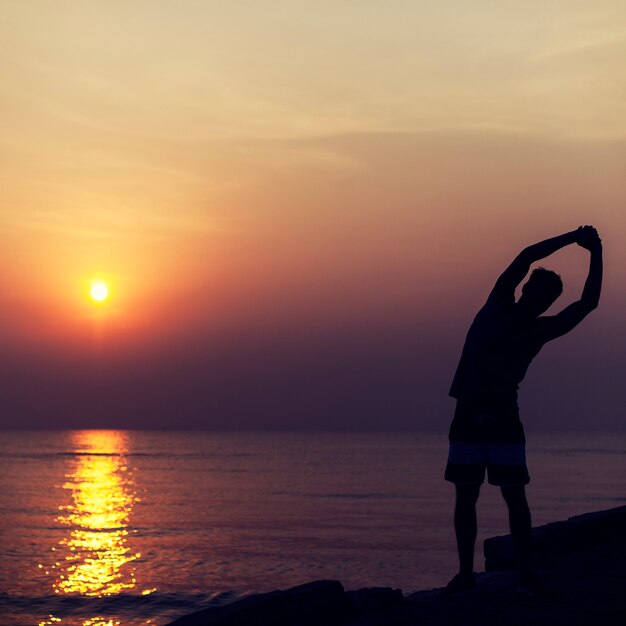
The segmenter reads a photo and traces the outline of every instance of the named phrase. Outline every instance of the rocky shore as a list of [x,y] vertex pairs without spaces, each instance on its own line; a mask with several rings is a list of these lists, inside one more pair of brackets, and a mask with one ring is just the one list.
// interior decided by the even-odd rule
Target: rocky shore
[[533,529],[534,562],[547,590],[546,598],[530,598],[517,594],[513,550],[510,536],[490,538],[484,544],[486,571],[479,575],[476,590],[451,597],[443,596],[441,588],[405,595],[399,589],[377,588],[345,591],[339,581],[316,581],[290,589],[249,596],[231,604],[206,609],[171,622],[168,626],[417,626],[504,626],[554,626],[562,624],[569,626],[624,626],[626,622],[626,506],[579,516]]

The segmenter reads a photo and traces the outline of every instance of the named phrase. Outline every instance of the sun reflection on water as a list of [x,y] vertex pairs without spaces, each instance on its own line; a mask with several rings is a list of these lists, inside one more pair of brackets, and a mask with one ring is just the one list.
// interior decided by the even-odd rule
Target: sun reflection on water
[[[128,452],[125,433],[118,431],[80,431],[72,434],[73,453],[69,460],[70,470],[66,475],[63,489],[69,491],[69,502],[60,506],[57,522],[68,527],[69,533],[52,548],[56,560],[50,565],[38,565],[53,578],[52,586],[56,594],[67,594],[100,598],[127,592],[137,587],[135,563],[142,555],[131,547],[129,526],[133,507],[139,500],[133,478],[125,456]],[[118,626],[121,622],[115,619],[94,617],[83,620],[83,626]],[[51,616],[39,625],[59,624],[60,618]],[[155,589],[136,590],[143,595],[152,593]]]
[[[121,626],[122,622],[104,617],[95,617],[84,620],[82,626]],[[39,622],[39,626],[55,626],[62,623],[64,621],[59,617],[55,617],[52,615],[46,620]],[[147,624],[152,622],[146,622]]]

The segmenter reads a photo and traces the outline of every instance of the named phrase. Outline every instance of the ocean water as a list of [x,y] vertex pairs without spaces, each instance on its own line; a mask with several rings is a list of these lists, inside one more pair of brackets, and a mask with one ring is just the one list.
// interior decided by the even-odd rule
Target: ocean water
[[[447,448],[446,433],[337,433],[85,431],[0,433],[0,612],[3,626],[118,626],[161,625],[178,616],[252,592],[288,587],[315,579],[339,579],[348,590],[365,586],[394,586],[406,592],[445,584],[455,570],[456,558],[452,525],[453,487],[442,480]],[[626,433],[529,433],[528,460],[532,481],[527,491],[535,525],[626,503]],[[481,541],[487,537],[508,532],[505,506],[496,488],[484,486],[478,510],[477,570],[481,565]]]

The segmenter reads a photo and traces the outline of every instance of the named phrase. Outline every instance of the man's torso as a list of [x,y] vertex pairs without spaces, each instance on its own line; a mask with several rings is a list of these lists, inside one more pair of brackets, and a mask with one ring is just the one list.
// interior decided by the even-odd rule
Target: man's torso
[[468,332],[460,360],[449,393],[459,401],[450,432],[450,439],[470,441],[486,440],[515,441],[524,441],[524,435],[517,408],[517,391],[531,361],[538,353],[545,342],[541,337],[537,318],[524,317],[512,299],[504,302],[487,303],[476,316]]

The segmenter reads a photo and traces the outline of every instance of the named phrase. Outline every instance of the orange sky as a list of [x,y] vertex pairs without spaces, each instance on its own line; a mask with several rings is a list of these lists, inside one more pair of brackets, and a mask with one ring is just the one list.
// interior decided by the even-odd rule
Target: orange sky
[[[189,426],[324,425],[335,414],[348,426],[359,424],[358,412],[365,411],[367,427],[435,425],[448,419],[447,387],[468,324],[498,274],[522,246],[588,222],[597,226],[606,244],[607,272],[601,309],[536,365],[540,373],[569,364],[552,393],[555,407],[573,378],[596,371],[596,393],[575,403],[577,425],[584,424],[602,396],[607,426],[616,425],[624,393],[610,381],[624,374],[623,338],[626,211],[622,210],[626,164],[626,6],[620,2],[388,2],[278,3],[148,2],[4,2],[0,8],[2,136],[0,202],[0,339],[7,355],[0,380],[8,390],[4,423],[10,427],[18,414],[38,426],[54,413],[53,425],[148,424],[140,414],[176,406],[181,395],[191,399]],[[566,302],[578,297],[588,262],[581,250],[566,250],[545,264],[563,272]],[[96,276],[109,281],[112,294],[107,306],[94,308],[85,297],[86,286]],[[538,377],[528,377],[530,406],[546,393]],[[251,406],[236,399],[246,389],[264,416],[250,417]],[[39,401],[28,396],[34,385],[41,391]],[[370,397],[372,406],[361,406],[356,398]],[[74,386],[84,388],[83,396],[72,398]],[[293,398],[278,398],[290,384]],[[341,385],[346,370],[355,374]]]

